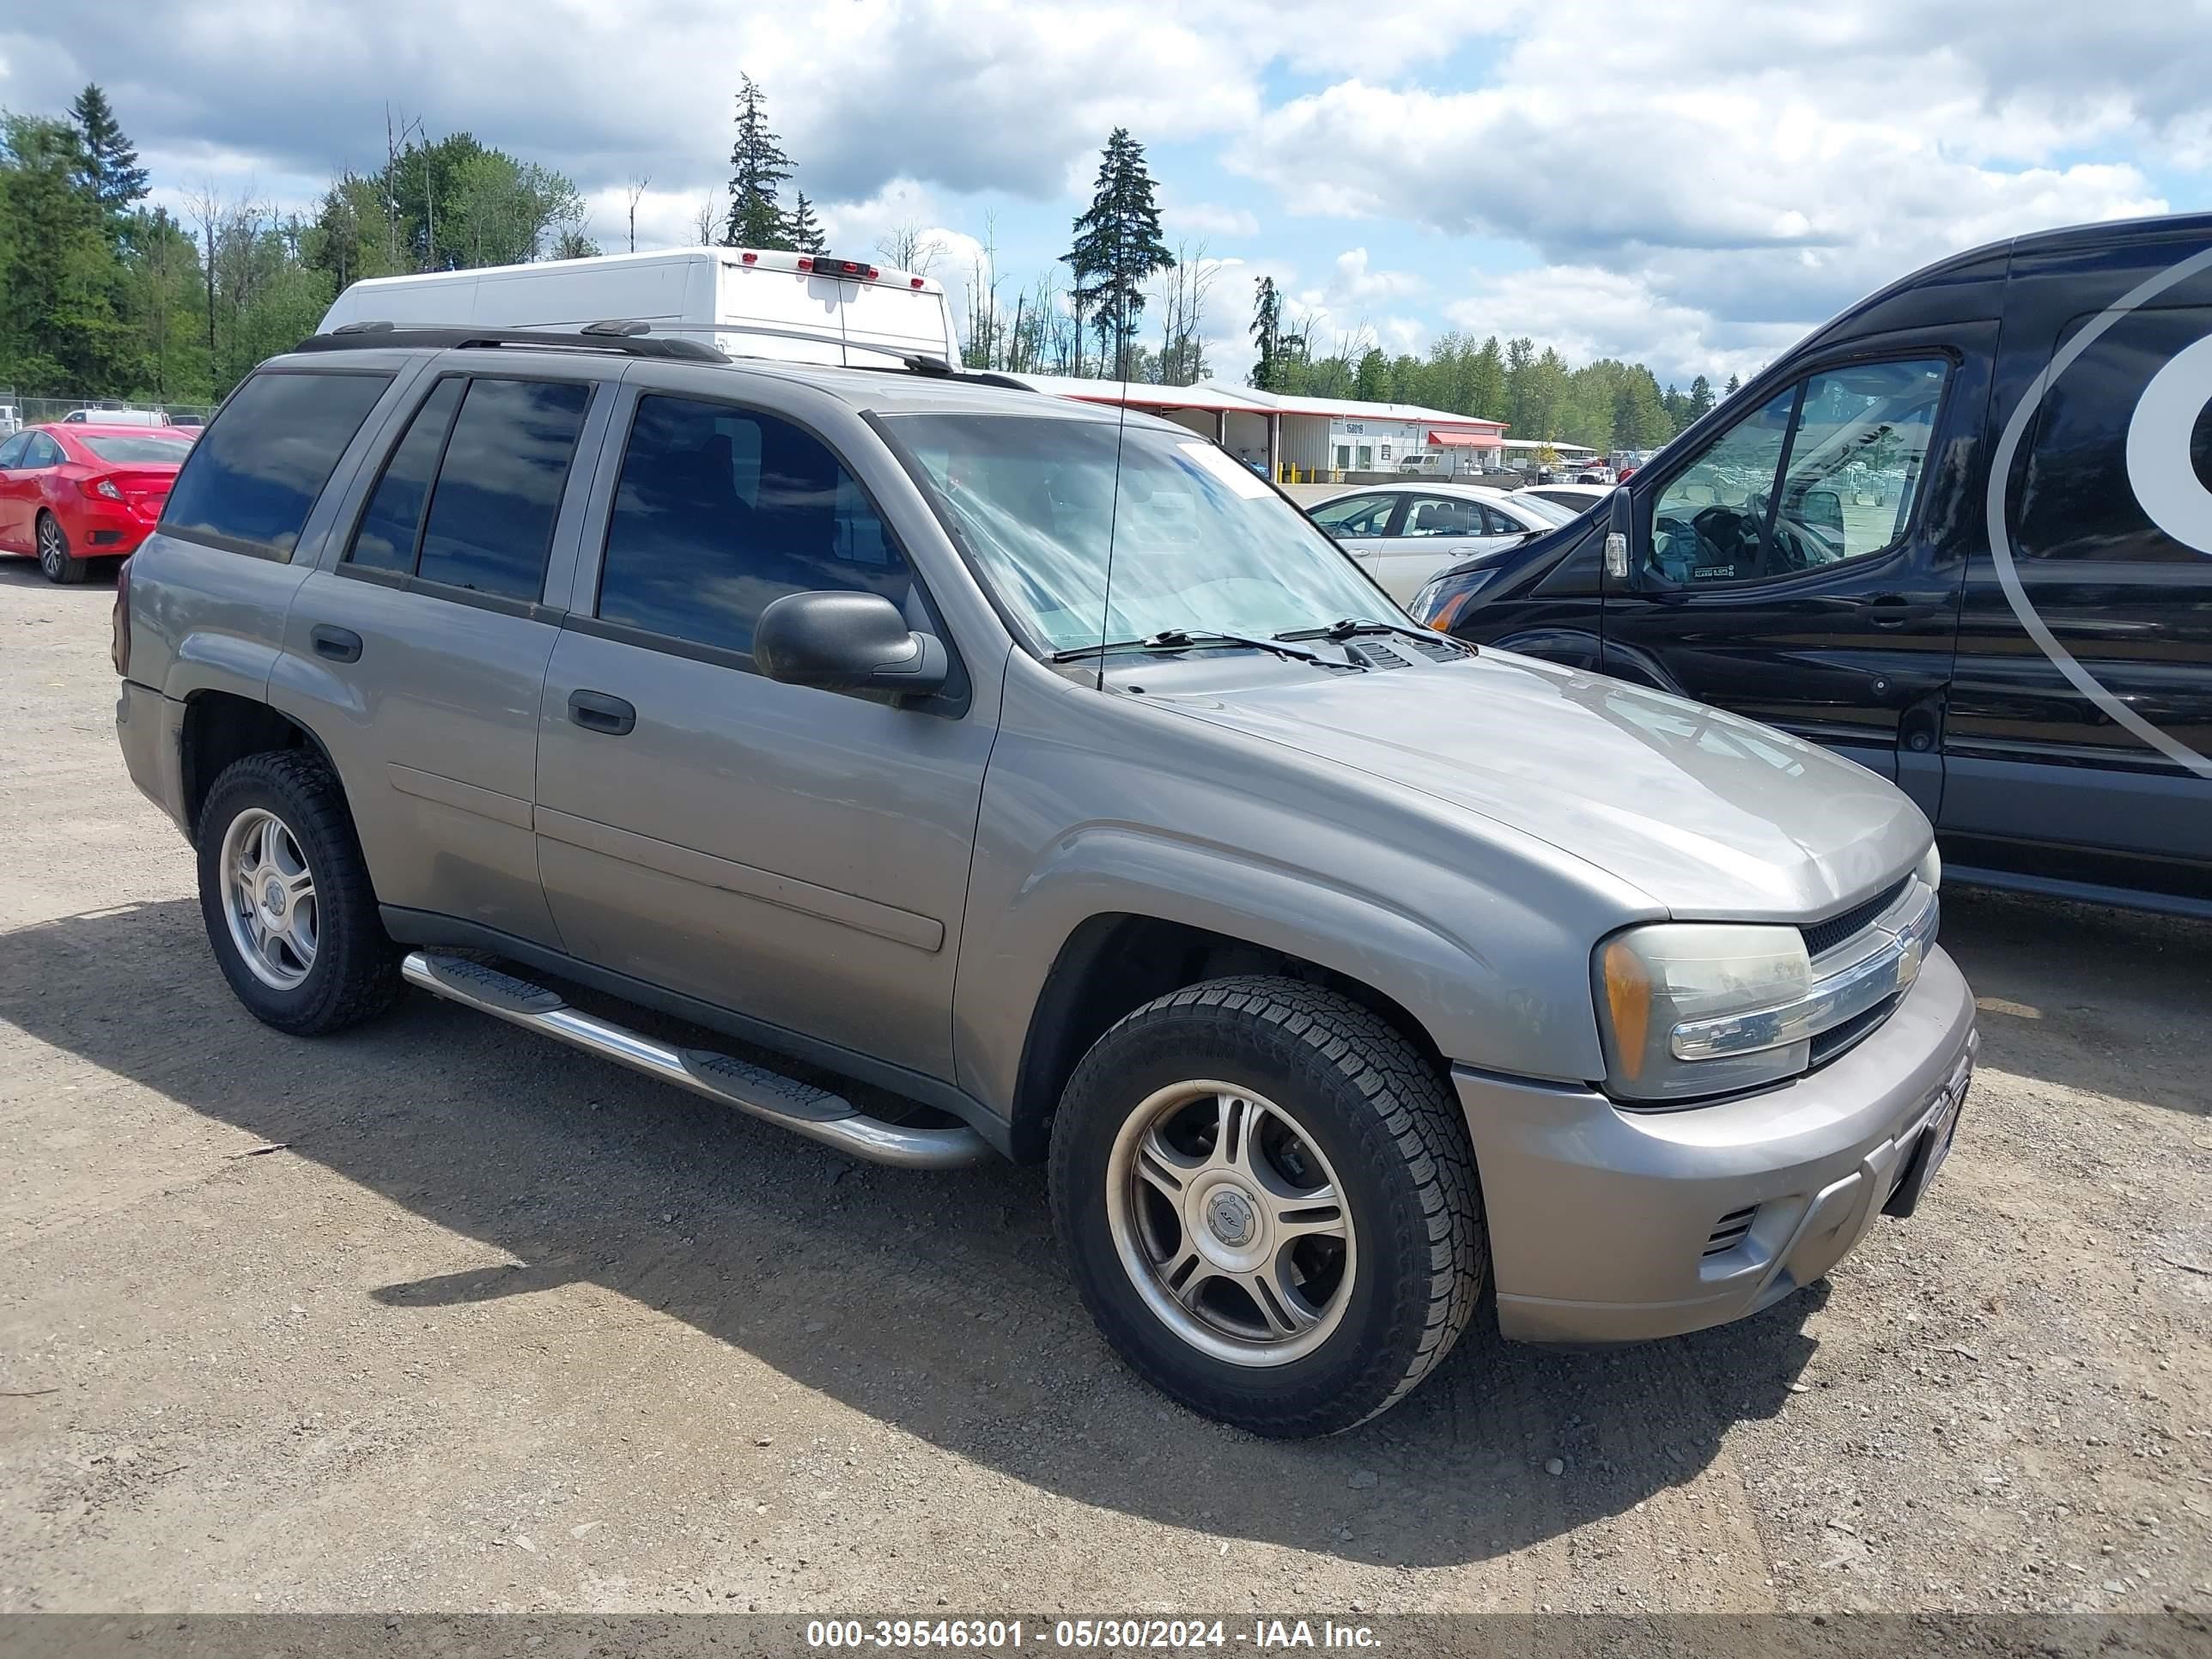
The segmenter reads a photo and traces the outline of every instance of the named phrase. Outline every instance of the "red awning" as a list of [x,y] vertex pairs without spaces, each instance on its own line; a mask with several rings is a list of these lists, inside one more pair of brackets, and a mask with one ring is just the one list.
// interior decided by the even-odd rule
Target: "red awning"
[[1498,434],[1489,433],[1432,430],[1428,434],[1429,442],[1445,447],[1478,448],[1496,448],[1503,447],[1503,440]]

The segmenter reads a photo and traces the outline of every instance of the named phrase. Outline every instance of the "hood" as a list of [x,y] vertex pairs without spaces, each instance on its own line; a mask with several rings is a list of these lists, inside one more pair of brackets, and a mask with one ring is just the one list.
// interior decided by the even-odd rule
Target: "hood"
[[1679,919],[1793,921],[1820,915],[1873,894],[1914,865],[1933,840],[1926,817],[1898,788],[1861,767],[1753,721],[1581,671],[1488,649],[1464,662],[1284,681],[1155,700],[1220,726],[1294,748],[1407,787],[1547,842],[1637,887]]

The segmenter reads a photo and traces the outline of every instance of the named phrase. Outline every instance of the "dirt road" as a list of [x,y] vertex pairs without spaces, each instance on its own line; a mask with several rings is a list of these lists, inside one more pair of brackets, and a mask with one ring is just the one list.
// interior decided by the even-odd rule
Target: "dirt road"
[[106,586],[55,589],[15,560],[0,568],[0,1610],[706,1609],[851,1612],[1887,1608],[2142,1609],[2212,1602],[2212,929],[1955,893],[1945,935],[1984,1001],[1985,1061],[1952,1161],[1917,1221],[1887,1224],[1828,1282],[1742,1326],[1631,1351],[1578,1356],[1510,1349],[1480,1328],[1407,1406],[1348,1438],[1285,1447],[1218,1428],[1168,1405],[1122,1371],[1087,1324],[1054,1256],[1038,1175],[1007,1167],[928,1176],[871,1169],[459,1009],[416,996],[387,1022],[322,1043],[283,1038],[244,1015],[210,964],[182,841],[126,781],[113,740]]

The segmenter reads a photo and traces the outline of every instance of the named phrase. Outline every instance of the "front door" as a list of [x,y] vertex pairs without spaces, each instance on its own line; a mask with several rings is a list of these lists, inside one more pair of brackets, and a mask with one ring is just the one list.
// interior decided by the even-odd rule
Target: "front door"
[[1972,494],[1971,459],[1985,399],[1992,324],[1853,344],[1847,357],[1808,373],[1771,395],[1696,453],[1644,474],[1613,511],[1633,555],[1626,580],[1608,579],[1602,625],[1607,671],[1753,717],[1828,746],[1900,783],[1932,816],[1941,800],[1941,706],[1951,671],[1963,553],[1949,534]]
[[1311,509],[1309,517],[1372,574],[1402,496],[1395,492],[1378,492],[1357,495],[1330,501]]
[[21,434],[9,441],[12,464],[0,472],[0,544],[14,551],[36,552],[35,524],[45,475],[67,459],[59,445],[49,435],[35,430]]
[[20,538],[18,526],[23,515],[22,507],[33,488],[23,466],[23,459],[32,434],[20,432],[0,441],[0,550],[30,551]]
[[781,1033],[950,1080],[951,981],[991,726],[957,691],[914,705],[775,683],[754,672],[752,629],[763,607],[787,592],[842,588],[883,593],[928,627],[927,597],[875,501],[823,440],[790,419],[712,396],[636,395],[612,487],[599,570],[580,569],[574,607],[554,651],[542,701],[536,818],[541,876],[567,950],[592,963],[759,1021],[771,1043]]

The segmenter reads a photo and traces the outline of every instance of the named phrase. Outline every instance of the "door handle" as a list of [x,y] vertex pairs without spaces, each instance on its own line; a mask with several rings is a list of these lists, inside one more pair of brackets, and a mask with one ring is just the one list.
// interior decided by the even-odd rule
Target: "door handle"
[[1883,595],[1872,599],[1870,606],[1870,619],[1873,626],[1879,629],[1893,629],[1903,627],[1911,618],[1912,612],[1909,602],[1899,595]]
[[633,704],[621,698],[588,690],[572,691],[567,702],[571,721],[586,729],[612,736],[626,735],[635,727],[635,712]]
[[362,652],[362,640],[358,634],[349,629],[329,624],[316,624],[311,629],[310,636],[313,648],[319,655],[336,661],[349,663],[359,660]]

